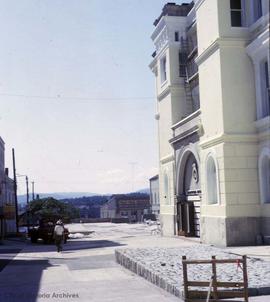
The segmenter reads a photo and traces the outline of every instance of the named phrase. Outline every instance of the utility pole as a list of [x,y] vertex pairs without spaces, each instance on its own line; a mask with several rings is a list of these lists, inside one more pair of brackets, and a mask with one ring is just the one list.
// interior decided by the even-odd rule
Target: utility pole
[[133,194],[134,190],[134,179],[135,165],[138,163],[136,162],[129,162],[129,163],[131,166],[132,171],[131,172],[131,191]]
[[29,234],[29,189],[28,180],[28,176],[26,176],[26,191],[27,195],[26,193],[27,201],[27,228]]
[[13,166],[14,187],[14,191],[15,205],[15,210],[16,214],[15,212],[16,218],[16,232],[19,233],[19,224],[18,211],[18,207],[17,190],[17,182],[16,173],[15,156],[15,152],[13,147],[12,149]]
[[34,191],[34,181],[31,182],[32,186],[32,200],[36,199],[35,198]]

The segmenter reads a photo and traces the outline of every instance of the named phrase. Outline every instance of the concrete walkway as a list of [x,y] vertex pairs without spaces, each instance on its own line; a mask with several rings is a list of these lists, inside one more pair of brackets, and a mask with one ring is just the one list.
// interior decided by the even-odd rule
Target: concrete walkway
[[[68,226],[71,231],[76,232],[95,231],[91,235],[78,239],[69,240],[62,253],[57,253],[53,245],[34,244],[9,241],[4,245],[0,246],[0,302],[46,302],[54,301],[107,302],[119,302],[124,301],[157,302],[182,301],[118,265],[115,261],[114,254],[115,249],[126,247],[180,247],[198,244],[198,242],[176,238],[163,238],[157,235],[151,235],[151,229],[143,225],[89,224],[77,224]],[[270,297],[258,297],[250,299],[250,301],[270,302]]]

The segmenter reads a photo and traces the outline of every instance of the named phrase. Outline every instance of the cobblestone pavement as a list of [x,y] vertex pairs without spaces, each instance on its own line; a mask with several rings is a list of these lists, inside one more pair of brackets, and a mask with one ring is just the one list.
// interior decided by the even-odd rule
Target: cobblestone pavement
[[[161,275],[170,283],[181,287],[182,275],[182,267],[181,258],[185,255],[189,260],[204,259],[211,259],[212,255],[219,259],[229,259],[240,258],[237,255],[225,252],[221,249],[209,246],[202,245],[182,248],[158,248],[136,249],[125,249],[121,250],[121,253],[148,268],[152,271]],[[260,259],[248,258],[247,262],[249,283],[249,288],[270,287],[270,262],[267,262]],[[221,281],[233,281],[237,282],[243,280],[243,274],[241,268],[236,264],[217,264],[217,279]],[[195,281],[206,280],[210,280],[212,272],[210,264],[201,264],[199,265],[189,265],[188,274],[189,279]]]

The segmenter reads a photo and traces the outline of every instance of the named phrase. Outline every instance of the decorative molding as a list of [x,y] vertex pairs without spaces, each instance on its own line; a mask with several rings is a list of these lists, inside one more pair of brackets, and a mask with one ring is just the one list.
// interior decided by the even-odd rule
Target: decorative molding
[[195,58],[195,62],[198,66],[200,65],[213,54],[219,49],[219,45],[216,39],[210,46],[199,55]]
[[206,149],[213,146],[223,143],[256,143],[258,142],[258,138],[257,134],[220,134],[220,135],[212,137],[212,138],[200,142],[199,145],[202,149]]
[[192,135],[193,134],[198,132],[199,128],[198,126],[195,126],[193,127],[187,131],[186,131],[175,137],[174,137],[171,139],[169,141],[170,144],[175,144],[175,143],[180,141]]
[[157,69],[157,58],[155,57],[148,66],[149,66],[149,67],[153,73],[155,73]]
[[174,130],[177,128],[190,121],[201,114],[201,110],[199,108],[198,110],[194,112],[180,121],[173,125],[172,125],[171,129]]
[[266,116],[268,117],[265,117],[256,121],[255,122],[255,127],[256,127],[258,132],[260,132],[265,131],[270,129],[270,116]]
[[269,49],[269,28],[266,29],[266,30],[259,35],[250,43],[248,45],[246,48],[246,50],[249,56],[253,58],[253,60],[256,60],[257,53],[263,49],[264,49],[266,54],[268,53]]
[[248,41],[248,39],[242,38],[243,39],[238,38],[224,37],[220,38],[218,38],[212,43],[201,53],[198,56],[195,60],[195,61],[198,66],[201,64],[218,50],[223,47],[236,47],[245,48]]
[[174,154],[169,154],[171,155],[168,155],[160,159],[160,163],[162,164],[166,164],[166,163],[174,161],[175,157],[174,158]]
[[167,86],[160,94],[159,93],[157,97],[158,101],[160,101],[166,97],[170,92],[170,86]]

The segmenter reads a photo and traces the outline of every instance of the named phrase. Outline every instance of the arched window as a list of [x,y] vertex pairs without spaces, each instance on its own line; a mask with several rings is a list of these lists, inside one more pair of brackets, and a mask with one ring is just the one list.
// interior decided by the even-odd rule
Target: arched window
[[260,181],[261,201],[264,203],[270,203],[270,150],[267,151],[266,148],[262,153],[259,159],[259,169]]
[[212,156],[209,156],[207,160],[207,184],[207,191],[208,203],[210,204],[214,204],[218,203],[217,176],[217,170],[215,162]]
[[167,174],[165,174],[164,177],[164,195],[165,203],[169,203],[169,182]]

